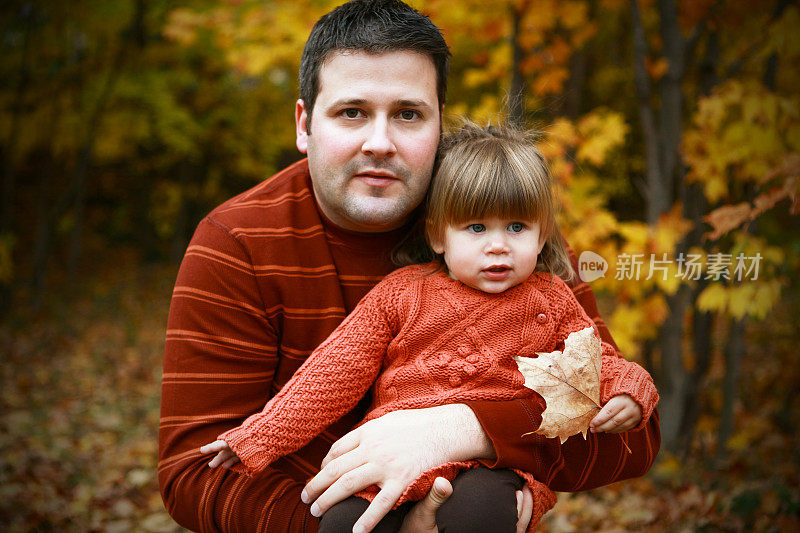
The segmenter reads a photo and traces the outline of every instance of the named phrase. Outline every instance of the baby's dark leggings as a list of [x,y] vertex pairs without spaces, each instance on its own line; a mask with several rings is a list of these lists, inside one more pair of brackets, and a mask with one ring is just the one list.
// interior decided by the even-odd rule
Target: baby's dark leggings
[[[517,519],[516,491],[521,489],[524,483],[522,479],[511,470],[491,470],[483,467],[462,471],[452,482],[453,493],[437,512],[437,523],[440,533],[484,533],[488,531],[500,533],[515,531]],[[350,533],[356,521],[368,507],[369,502],[359,497],[352,496],[330,508],[321,518],[319,533]],[[389,513],[373,530],[374,533],[393,533],[398,531],[406,514],[416,502],[407,502]]]

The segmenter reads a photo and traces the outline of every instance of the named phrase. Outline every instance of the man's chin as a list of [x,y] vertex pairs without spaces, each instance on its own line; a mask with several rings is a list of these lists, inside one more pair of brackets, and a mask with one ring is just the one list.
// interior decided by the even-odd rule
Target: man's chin
[[346,216],[354,225],[360,227],[359,231],[366,232],[382,232],[394,230],[402,226],[408,219],[412,210],[405,207],[394,202],[358,202],[360,203],[346,210]]

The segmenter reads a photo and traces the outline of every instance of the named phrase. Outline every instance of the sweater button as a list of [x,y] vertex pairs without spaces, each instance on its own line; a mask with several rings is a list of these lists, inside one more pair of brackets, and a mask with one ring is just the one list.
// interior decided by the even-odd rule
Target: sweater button
[[462,381],[460,377],[456,375],[452,375],[449,379],[450,384],[454,387],[461,385]]
[[543,313],[539,313],[536,317],[536,319],[537,323],[541,324],[545,324],[547,321],[547,315]]

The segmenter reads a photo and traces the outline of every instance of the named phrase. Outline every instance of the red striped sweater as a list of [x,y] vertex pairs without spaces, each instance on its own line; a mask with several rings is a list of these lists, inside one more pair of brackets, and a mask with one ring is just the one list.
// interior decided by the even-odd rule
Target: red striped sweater
[[[264,402],[282,388],[311,352],[331,333],[365,294],[393,268],[387,254],[406,230],[382,234],[359,234],[340,229],[323,219],[314,202],[306,161],[301,161],[214,210],[200,223],[181,265],[171,304],[164,364],[159,452],[159,483],[166,507],[175,520],[187,528],[200,531],[316,531],[318,523],[298,497],[303,485],[317,470],[331,443],[352,428],[365,412],[364,402],[298,451],[280,459],[252,478],[222,469],[210,469],[198,448],[263,408]],[[595,434],[585,441],[579,436],[559,445],[557,440],[521,435],[538,427],[544,402],[535,396],[519,400],[464,402],[472,408],[495,447],[498,459],[487,465],[524,469],[555,490],[582,490],[643,474],[652,464],[659,445],[657,411],[641,429],[623,435]],[[606,342],[614,344],[598,316],[591,290],[583,283],[572,289]],[[623,437],[634,452],[626,453]]]

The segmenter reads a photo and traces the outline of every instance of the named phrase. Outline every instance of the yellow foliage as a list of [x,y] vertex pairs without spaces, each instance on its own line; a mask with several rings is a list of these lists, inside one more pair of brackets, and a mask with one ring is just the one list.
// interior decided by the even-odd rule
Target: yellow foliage
[[600,165],[604,162],[606,157],[611,150],[623,144],[629,128],[622,114],[601,109],[585,116],[578,123],[577,128],[584,139],[580,146],[576,155],[577,159]]
[[463,83],[466,88],[475,88],[494,80],[491,72],[485,68],[466,69],[463,76]]
[[733,318],[740,319],[746,316],[755,319],[764,319],[780,298],[781,288],[781,281],[776,279],[768,280],[760,279],[756,280],[746,279],[727,286],[717,283],[710,284],[700,295],[697,302],[698,309],[705,311],[725,312]]
[[489,94],[484,94],[481,99],[479,105],[471,109],[469,114],[471,119],[479,123],[484,123],[491,122],[496,123],[500,114],[500,104],[499,100],[495,95]]
[[187,8],[179,8],[170,11],[167,18],[167,22],[162,29],[162,34],[169,40],[175,41],[182,45],[188,46],[194,43],[197,37],[197,30],[206,20],[204,16]]
[[737,319],[743,318],[751,308],[756,292],[756,283],[748,282],[727,289],[728,293],[728,313],[733,317]]
[[697,308],[702,311],[710,311],[723,312],[727,308],[728,302],[728,293],[723,285],[716,283],[712,283],[704,289],[697,299]]
[[563,85],[569,77],[569,72],[567,68],[559,67],[554,67],[544,71],[536,77],[532,85],[532,92],[537,95],[554,94],[560,93],[563,89]]
[[575,29],[588,22],[587,14],[588,4],[584,2],[572,1],[563,1],[558,4],[559,15],[562,25],[570,30]]
[[638,222],[625,222],[619,223],[618,232],[625,240],[623,247],[623,251],[627,253],[644,253],[648,248],[647,244],[649,240],[650,228],[646,223]]
[[609,330],[613,332],[614,339],[621,352],[629,359],[636,359],[640,353],[640,343],[637,333],[644,322],[644,314],[642,308],[619,303],[615,308],[608,320],[609,326]]
[[800,35],[798,35],[797,28],[800,27],[800,11],[796,5],[787,7],[780,19],[775,23],[771,25],[768,31],[768,41],[763,54],[766,57],[772,54],[777,54],[785,60],[790,63],[797,60],[800,55]]
[[646,322],[645,326],[641,331],[643,338],[652,338],[656,336],[658,328],[664,321],[668,315],[669,309],[666,300],[662,294],[655,293],[646,299],[642,305]]
[[547,136],[548,144],[553,144],[557,143],[562,146],[575,146],[578,142],[580,138],[574,125],[568,120],[564,118],[557,118],[547,129]]
[[766,317],[770,311],[779,300],[782,286],[781,280],[773,279],[768,281],[759,281],[756,286],[756,290],[748,314],[750,316],[757,319],[762,319]]
[[784,157],[800,140],[800,121],[797,110],[800,105],[800,99],[797,95],[783,96],[770,92],[760,85],[732,80],[716,88],[711,96],[701,99],[692,122],[694,126],[686,132],[683,139],[683,157],[689,167],[688,180],[702,182],[706,196],[712,202],[716,202],[728,195],[730,180],[760,182],[769,171],[781,164]]
[[683,218],[682,213],[682,203],[676,202],[673,206],[670,211],[662,215],[657,222],[654,231],[654,239],[653,251],[660,253],[662,252],[671,253],[675,250],[677,245],[692,228],[694,223]]
[[523,27],[526,33],[544,33],[554,28],[558,21],[559,9],[559,0],[537,0],[534,4],[533,8],[528,8],[524,14]]

